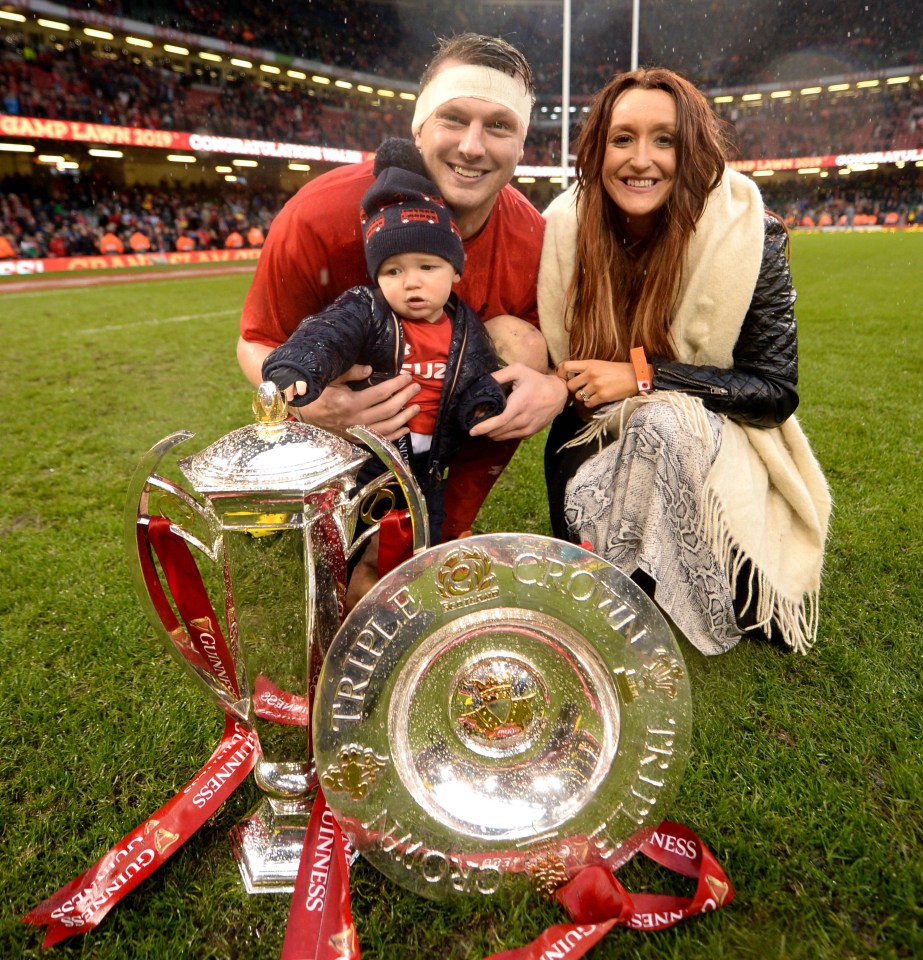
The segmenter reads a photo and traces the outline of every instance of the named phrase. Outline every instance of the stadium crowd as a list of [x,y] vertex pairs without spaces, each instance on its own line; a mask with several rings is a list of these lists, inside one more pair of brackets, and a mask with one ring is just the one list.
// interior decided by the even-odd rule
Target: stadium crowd
[[[114,44],[58,39],[4,25],[0,38],[0,107],[3,113],[155,129],[177,130],[369,150],[385,137],[408,129],[411,109],[405,104],[219,69],[175,63]],[[162,184],[143,188],[107,183],[98,170],[85,170],[78,177],[0,180],[0,254],[30,257],[96,253],[108,233],[127,251],[133,239],[156,250],[175,250],[178,241],[204,249],[225,245],[229,235],[266,230],[286,196],[259,184],[193,188]],[[403,43],[405,9],[399,5],[353,0],[326,0],[312,5],[310,16],[287,0],[253,4],[191,0],[168,4],[154,0],[97,0],[98,11],[387,76],[415,78],[423,67],[428,42]],[[923,142],[923,112],[918,85],[907,83],[849,95],[765,101],[758,106],[718,105],[739,159],[805,156],[920,147]],[[850,0],[845,11],[746,9],[755,18],[746,62],[673,51],[679,62],[702,86],[771,79],[781,51],[792,53],[801,37],[811,37],[813,50],[838,50],[855,67],[923,61],[923,40],[904,4],[884,0],[872,15]],[[854,223],[854,217],[921,222],[920,178],[901,174],[832,185],[791,197],[792,183],[761,185],[792,225]],[[586,3],[576,8],[581,56],[573,64],[572,90],[592,92],[626,62],[613,37],[628,36],[627,12]],[[504,12],[503,31],[527,52],[536,68],[539,92],[558,89],[560,66],[558,15],[514,6]],[[560,163],[560,128],[537,109],[523,158],[526,164],[549,165]],[[677,10],[653,0],[648,8],[665,35],[681,27]],[[446,33],[477,26],[462,5],[446,6]],[[707,16],[719,17],[727,0],[708,0]],[[578,111],[570,136],[575,143],[581,115]]]
[[783,217],[789,227],[804,227],[923,226],[923,169],[914,176],[906,176],[897,168],[851,175],[846,182],[827,179],[810,191],[799,189],[792,181],[760,182],[760,189],[768,206]]
[[[3,112],[7,114],[145,128],[219,133],[233,136],[315,143],[327,138],[338,146],[355,147],[377,141],[390,117],[376,110],[344,110],[341,97],[326,103],[323,97],[312,96],[307,87],[296,85],[284,90],[274,86],[262,86],[245,76],[219,74],[199,78],[167,69],[164,64],[149,64],[131,55],[101,56],[81,44],[68,43],[60,50],[21,34],[8,40],[0,50],[0,84]],[[324,119],[325,108],[331,115]]]
[[[163,183],[148,187],[119,187],[98,176],[48,177],[45,186],[24,178],[8,178],[0,183],[0,259],[87,255],[135,251],[138,233],[150,244],[139,249],[153,252],[220,249],[230,246],[260,246],[277,212],[288,198],[285,193],[242,183],[220,192],[203,184],[186,187]],[[808,192],[791,181],[760,183],[767,205],[783,216],[789,227],[882,225],[887,226],[923,226],[923,170],[913,180],[896,170],[854,175],[847,183],[824,181],[824,186]],[[114,236],[122,248],[104,249]]]
[[923,144],[923,111],[919,91],[909,84],[881,87],[856,96],[814,98],[803,102],[770,99],[751,112],[745,113],[735,106],[716,104],[716,111],[729,124],[739,158],[811,156],[918,148]]
[[[409,111],[399,103],[373,101],[356,94],[318,92],[315,87],[259,81],[242,72],[201,71],[201,75],[173,70],[168,62],[146,61],[130,50],[112,52],[84,43],[60,44],[61,49],[23,33],[10,33],[0,49],[0,89],[5,114],[202,133],[362,149],[409,125]],[[919,102],[919,88],[908,83],[837,99],[829,95],[766,102],[744,111],[737,105],[717,107],[736,142],[738,158],[818,155],[916,147],[923,141],[923,106]],[[535,165],[560,163],[560,130],[557,124],[535,122],[531,128],[524,161]],[[570,133],[575,143],[580,113]]]
[[[434,0],[424,8],[372,0],[326,0],[305,5],[294,0],[178,0],[97,0],[95,7],[106,12],[251,47],[266,49],[391,78],[417,80],[425,65],[430,43],[417,30],[434,25],[442,36],[469,30],[495,30],[519,47],[531,62],[539,92],[559,91],[561,86],[561,10],[549,5],[498,5],[495,11],[450,0]],[[730,86],[778,80],[780,68],[802,51],[815,58],[836,58],[854,71],[923,62],[923,40],[917,7],[899,0],[842,0],[835,4],[742,4],[735,0],[698,0],[696,19],[723,24],[718,43],[690,42],[689,5],[666,0],[645,0],[640,15],[640,62],[660,62],[664,48],[670,51],[670,67],[686,74],[703,86]],[[631,12],[629,4],[601,4],[578,0],[572,4],[571,90],[578,95],[592,94],[618,70],[629,68]],[[727,42],[733,35],[744,42],[737,44]],[[408,36],[421,41],[407,44]]]
[[246,185],[234,191],[210,189],[203,184],[186,187],[163,183],[155,186],[118,187],[101,177],[53,178],[42,186],[32,179],[10,177],[0,183],[0,259],[15,257],[34,258],[94,255],[102,253],[185,251],[261,245],[272,220],[287,198],[284,193]]

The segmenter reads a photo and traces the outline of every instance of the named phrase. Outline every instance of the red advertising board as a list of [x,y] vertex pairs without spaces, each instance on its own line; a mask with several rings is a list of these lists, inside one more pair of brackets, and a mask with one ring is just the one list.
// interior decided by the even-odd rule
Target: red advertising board
[[256,260],[261,252],[256,249],[196,251],[186,253],[172,252],[114,255],[99,255],[36,259],[15,259],[0,261],[0,276],[22,276],[46,273],[166,265],[204,264]]
[[374,156],[374,152],[235,137],[117,126],[104,124],[8,115],[0,115],[0,137],[8,137],[90,143],[97,145],[154,148],[252,156],[344,164],[361,162]]

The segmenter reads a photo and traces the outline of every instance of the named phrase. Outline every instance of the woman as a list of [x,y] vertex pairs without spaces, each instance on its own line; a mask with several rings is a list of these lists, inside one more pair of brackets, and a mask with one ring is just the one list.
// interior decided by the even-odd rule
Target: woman
[[705,654],[725,652],[748,630],[758,630],[804,652],[816,637],[816,605],[830,505],[827,483],[793,414],[797,402],[797,345],[785,226],[764,210],[758,190],[749,179],[726,168],[720,124],[702,95],[682,77],[663,69],[640,70],[617,76],[597,96],[577,145],[577,184],[549,206],[539,285],[540,324],[559,375],[565,377],[572,402],[553,423],[546,449],[546,472],[555,535],[578,542],[589,541],[594,550],[644,585],[687,638]]

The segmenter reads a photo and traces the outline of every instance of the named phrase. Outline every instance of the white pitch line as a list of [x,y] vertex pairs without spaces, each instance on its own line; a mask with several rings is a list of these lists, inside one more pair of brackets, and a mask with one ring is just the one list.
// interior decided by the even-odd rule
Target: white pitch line
[[220,311],[161,318],[153,318],[149,320],[91,328],[72,330],[73,334],[93,335],[140,327],[156,326],[162,324],[186,322],[193,320],[235,315],[239,312],[235,309],[229,309]]

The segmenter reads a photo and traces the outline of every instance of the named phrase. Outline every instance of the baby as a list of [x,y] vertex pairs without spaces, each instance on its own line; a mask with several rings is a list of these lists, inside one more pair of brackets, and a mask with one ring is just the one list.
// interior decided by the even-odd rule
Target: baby
[[373,372],[368,384],[407,371],[422,388],[412,401],[421,408],[409,423],[410,435],[397,444],[410,465],[426,499],[432,542],[439,542],[446,471],[471,426],[502,411],[506,400],[502,389],[489,374],[500,367],[493,345],[477,315],[451,291],[464,269],[464,248],[455,219],[435,185],[424,176],[420,156],[409,141],[386,140],[378,151],[374,171],[377,179],[362,198],[359,214],[369,274],[376,286],[352,287],[321,312],[304,318],[287,342],[268,355],[262,367],[263,379],[274,381],[294,407],[309,404],[331,382],[355,364],[371,365]]

